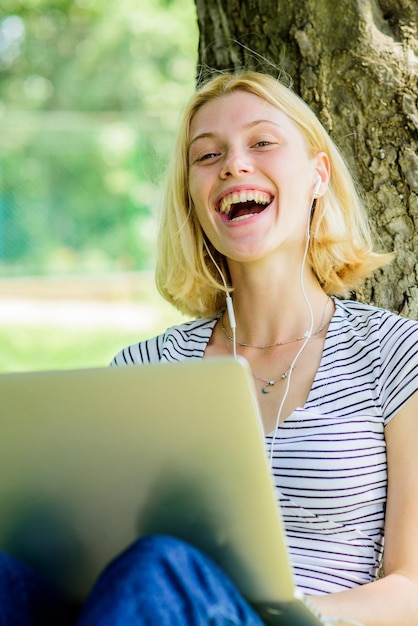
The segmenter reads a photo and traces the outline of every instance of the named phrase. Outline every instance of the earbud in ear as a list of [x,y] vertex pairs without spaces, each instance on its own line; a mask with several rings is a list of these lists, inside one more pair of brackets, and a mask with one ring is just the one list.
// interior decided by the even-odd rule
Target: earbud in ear
[[322,180],[320,176],[318,175],[312,195],[313,195],[313,198],[317,198],[320,196],[318,195],[320,187],[322,183]]

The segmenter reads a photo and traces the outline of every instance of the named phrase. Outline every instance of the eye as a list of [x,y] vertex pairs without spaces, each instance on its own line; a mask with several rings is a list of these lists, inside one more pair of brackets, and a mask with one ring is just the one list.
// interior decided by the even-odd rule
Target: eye
[[268,148],[273,146],[277,144],[277,141],[267,140],[269,139],[264,139],[256,142],[253,145],[254,148]]
[[220,154],[219,152],[200,152],[202,153],[196,155],[192,160],[192,163],[198,164],[202,163],[203,164],[210,162],[217,158]]
[[210,153],[205,153],[202,155],[198,156],[196,160],[199,162],[209,160],[217,157],[218,155],[219,157],[219,153],[213,152],[208,152]]

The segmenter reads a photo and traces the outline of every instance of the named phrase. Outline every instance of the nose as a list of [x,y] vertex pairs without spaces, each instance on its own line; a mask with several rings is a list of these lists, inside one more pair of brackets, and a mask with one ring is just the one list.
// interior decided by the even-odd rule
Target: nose
[[221,179],[226,179],[230,177],[239,177],[253,172],[253,166],[250,157],[243,152],[234,150],[236,151],[229,151],[225,156],[221,166],[220,175]]

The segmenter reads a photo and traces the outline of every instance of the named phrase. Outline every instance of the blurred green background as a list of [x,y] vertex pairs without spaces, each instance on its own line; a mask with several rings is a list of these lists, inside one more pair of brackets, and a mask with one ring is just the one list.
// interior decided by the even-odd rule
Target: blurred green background
[[116,351],[128,343],[155,334],[181,318],[157,296],[152,278],[156,223],[161,178],[168,158],[179,111],[194,88],[198,35],[194,3],[188,0],[2,0],[0,11],[0,371],[78,367],[106,365]]

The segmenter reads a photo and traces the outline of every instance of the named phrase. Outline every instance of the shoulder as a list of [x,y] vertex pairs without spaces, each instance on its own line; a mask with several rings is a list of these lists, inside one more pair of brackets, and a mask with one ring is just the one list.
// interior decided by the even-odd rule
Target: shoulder
[[336,312],[345,317],[350,319],[363,318],[365,319],[370,318],[378,318],[382,316],[387,316],[400,317],[400,316],[380,307],[363,303],[355,300],[349,300],[334,298],[334,301],[337,307]]
[[397,414],[407,401],[418,389],[418,322],[381,308],[363,304],[358,302],[337,300],[334,333],[334,343],[341,350],[345,350],[345,354],[350,354],[356,363],[356,367],[362,371],[370,365],[375,377],[374,384],[378,390],[382,412],[386,425]]
[[373,329],[384,334],[388,334],[395,333],[400,334],[407,333],[418,334],[418,322],[382,308],[355,301],[335,299],[336,307],[335,318],[346,326],[348,325],[359,330],[364,329]]
[[207,344],[211,336],[218,317],[193,320],[168,328],[165,332],[152,338],[140,341],[121,350],[112,360],[111,365],[130,365],[152,363],[163,361],[177,361],[189,358],[202,358]]
[[417,363],[418,345],[418,322],[381,308],[354,301],[342,300],[336,300],[335,324],[333,326],[334,340],[339,342],[339,345],[351,345],[370,354],[377,351],[382,364],[389,363],[390,369],[412,357]]

